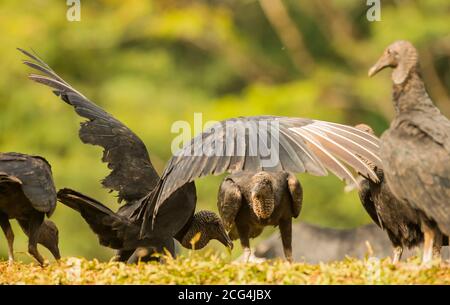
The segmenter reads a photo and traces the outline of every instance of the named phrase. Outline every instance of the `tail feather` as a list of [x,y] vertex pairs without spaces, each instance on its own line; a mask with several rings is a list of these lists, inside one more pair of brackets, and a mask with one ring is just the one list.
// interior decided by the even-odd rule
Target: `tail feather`
[[80,193],[71,189],[65,188],[58,191],[57,196],[58,200],[62,203],[79,212],[83,210],[89,209],[89,208],[94,210],[99,213],[102,213],[107,215],[116,216],[114,212],[110,209],[98,201]]
[[137,238],[139,227],[137,227],[125,217],[119,215],[98,201],[71,189],[64,188],[58,191],[57,197],[60,202],[69,207],[79,212],[80,214],[99,238],[100,244],[109,247],[116,249],[122,249],[129,239]]

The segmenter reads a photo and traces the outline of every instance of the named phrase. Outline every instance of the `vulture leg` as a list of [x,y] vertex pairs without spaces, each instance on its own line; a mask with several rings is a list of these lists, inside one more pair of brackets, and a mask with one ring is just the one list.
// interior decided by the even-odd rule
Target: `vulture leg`
[[441,259],[441,250],[443,243],[443,237],[442,233],[438,230],[435,231],[435,236],[433,248],[433,257],[437,259]]
[[422,230],[424,234],[424,248],[422,262],[423,265],[428,264],[432,259],[433,250],[433,246],[435,235],[435,231],[422,221]]
[[236,221],[236,226],[239,236],[242,248],[244,249],[243,260],[245,262],[249,262],[252,253],[251,253],[249,237],[249,227],[247,223],[244,223],[240,221],[238,221],[237,223]]
[[135,264],[140,262],[142,258],[153,253],[153,251],[147,248],[143,247],[138,247],[131,255],[128,259],[127,262],[129,264]]
[[403,251],[403,247],[401,246],[396,246],[393,251],[394,254],[392,263],[395,264],[399,263],[399,262],[401,259]]
[[286,260],[290,262],[292,262],[292,218],[287,218],[289,219],[284,219],[280,220],[279,225],[283,247],[284,252]]
[[112,260],[113,261],[122,262],[126,262],[131,256],[134,252],[134,250],[118,250]]
[[44,214],[42,213],[39,213],[32,215],[29,220],[29,224],[28,229],[29,235],[28,250],[29,252],[39,263],[42,267],[44,264],[44,259],[38,251],[37,246],[39,235],[39,231],[41,226],[44,219]]
[[13,243],[14,241],[14,234],[13,232],[7,216],[5,214],[1,213],[0,214],[0,226],[1,226],[7,240],[8,246],[8,264],[11,265],[14,261]]

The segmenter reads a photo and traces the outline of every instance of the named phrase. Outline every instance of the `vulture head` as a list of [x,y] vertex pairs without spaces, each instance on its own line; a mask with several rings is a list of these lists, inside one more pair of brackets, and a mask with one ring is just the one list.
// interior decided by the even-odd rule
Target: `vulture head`
[[48,220],[44,220],[40,228],[39,236],[38,238],[38,242],[47,248],[52,254],[56,260],[60,260],[60,254],[58,245],[59,243],[59,232],[56,226],[52,221]]
[[181,241],[182,246],[189,249],[194,249],[196,250],[204,248],[209,242],[210,240],[215,239],[231,250],[233,247],[233,242],[229,237],[226,231],[221,219],[213,212],[209,211],[201,211],[196,213],[193,217],[192,221],[186,233],[183,237]]
[[418,65],[418,53],[415,47],[408,41],[401,40],[393,43],[386,48],[383,54],[377,62],[376,64],[371,67],[368,73],[369,77],[374,75],[383,69],[387,67],[393,68],[392,79],[394,84],[398,85],[402,84],[406,80],[412,70],[413,71]]
[[259,172],[252,177],[252,181],[251,198],[252,208],[256,216],[261,219],[266,219],[270,217],[274,209],[275,200],[274,195],[273,182],[271,176],[264,172]]

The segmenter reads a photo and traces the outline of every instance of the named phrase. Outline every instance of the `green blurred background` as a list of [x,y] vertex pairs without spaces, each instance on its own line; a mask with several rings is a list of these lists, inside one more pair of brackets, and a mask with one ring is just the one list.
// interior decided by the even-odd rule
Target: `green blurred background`
[[[25,1],[1,0],[0,8],[0,152],[14,151],[45,156],[52,164],[56,186],[74,188],[103,202],[116,211],[119,206],[112,195],[102,188],[99,181],[108,174],[107,166],[101,162],[101,148],[81,144],[77,134],[80,120],[70,108],[54,96],[48,89],[33,83],[25,78],[29,70],[21,62],[22,56],[14,48],[33,49],[73,86],[123,122],[142,138],[150,152],[152,161],[160,173],[170,156],[170,144],[175,135],[170,132],[171,124],[178,120],[193,121],[194,112],[202,112],[204,122],[239,116],[268,114],[305,117],[351,124],[363,122],[371,124],[379,135],[386,128],[393,113],[390,78],[387,71],[372,79],[367,78],[367,70],[377,59],[387,45],[397,39],[409,39],[419,48],[425,81],[432,97],[446,115],[450,116],[450,6],[448,0],[396,1],[381,1],[381,22],[368,22],[366,1],[233,0],[185,1],[180,0],[126,1],[113,0],[81,1],[81,22],[68,22],[66,18],[66,1],[31,0]],[[304,206],[300,220],[321,225],[342,228],[358,226],[369,222],[355,192],[343,193],[343,183],[333,176],[323,177],[299,175],[305,193]],[[99,245],[96,237],[79,215],[60,204],[53,217],[60,230],[60,245],[63,256],[82,256],[107,260],[112,256],[112,251]],[[198,209],[216,209],[216,196],[221,177],[209,177],[198,180]],[[26,238],[15,223],[16,252],[26,251]],[[0,256],[6,258],[6,241],[1,233],[0,242]],[[222,251],[221,245],[213,241],[208,248]],[[19,260],[30,260],[25,254],[16,254]],[[268,227],[261,239],[276,230]],[[238,255],[241,249],[236,246],[234,253]]]

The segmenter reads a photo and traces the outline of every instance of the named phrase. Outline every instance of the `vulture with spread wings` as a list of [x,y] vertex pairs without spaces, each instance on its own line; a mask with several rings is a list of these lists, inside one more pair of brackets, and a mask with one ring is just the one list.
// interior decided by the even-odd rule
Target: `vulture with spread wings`
[[[233,245],[226,232],[219,217],[215,213],[208,211],[201,211],[195,214],[196,200],[196,191],[194,182],[187,183],[172,193],[165,206],[161,211],[161,217],[152,234],[143,239],[138,238],[142,220],[139,212],[147,195],[151,193],[158,184],[160,179],[151,162],[146,148],[141,139],[122,123],[93,103],[62,79],[43,61],[35,55],[24,50],[18,49],[30,59],[23,63],[44,75],[30,75],[30,79],[50,87],[56,95],[69,105],[73,106],[78,115],[88,120],[81,124],[79,136],[83,143],[101,146],[104,150],[102,161],[107,163],[112,172],[102,181],[103,186],[118,193],[118,200],[127,202],[118,211],[114,212],[96,200],[70,189],[63,189],[58,192],[58,199],[64,204],[79,212],[99,238],[100,244],[115,249],[119,250],[117,256],[120,261],[136,262],[142,253],[146,253],[144,260],[151,259],[151,254],[156,252],[161,253],[164,247],[174,255],[174,249],[173,238],[177,239],[184,247],[189,248],[201,249],[212,239],[216,239],[229,248]],[[191,240],[197,233],[201,233],[195,245],[191,245]]]
[[233,173],[241,171],[250,171],[254,172],[263,171],[278,172],[283,171],[297,173],[305,172],[321,176],[327,175],[329,171],[348,183],[359,185],[350,169],[378,183],[378,178],[372,168],[362,161],[361,156],[380,167],[381,161],[378,155],[379,139],[373,135],[353,127],[345,125],[309,119],[301,118],[270,116],[255,116],[234,118],[217,123],[194,138],[170,159],[154,192],[147,197],[141,233],[143,237],[153,233],[149,225],[157,223],[156,218],[172,193],[184,185],[193,181],[197,178],[211,174],[218,175],[226,172]]

